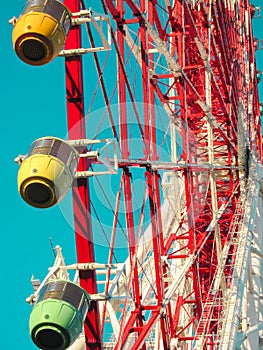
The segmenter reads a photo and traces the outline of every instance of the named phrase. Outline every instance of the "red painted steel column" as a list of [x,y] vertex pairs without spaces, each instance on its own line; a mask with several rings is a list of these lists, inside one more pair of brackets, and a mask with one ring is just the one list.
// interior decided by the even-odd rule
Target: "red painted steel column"
[[[73,202],[74,220],[75,236],[77,255],[77,261],[80,263],[95,262],[90,205],[89,185],[87,179],[79,179],[74,182],[72,190],[73,192]],[[81,139],[86,137],[85,128],[84,94],[83,87],[82,56],[76,55],[74,56],[66,57],[66,91],[68,122],[68,135],[69,139]],[[101,340],[100,321],[99,317],[98,306],[96,302],[92,302],[91,306],[86,318],[85,325],[86,349],[98,350],[102,349]],[[96,275],[94,271],[80,271],[80,284],[89,294],[97,293]],[[78,26],[73,26],[69,33],[66,44],[65,49],[70,49],[81,48],[81,28]],[[80,0],[65,0],[64,3],[74,13],[80,10]],[[80,161],[78,170],[86,170],[88,166],[86,160],[82,158]]]
[[[128,323],[123,331],[123,333],[120,337],[115,348],[121,349],[135,324],[138,328],[143,326],[142,318],[143,319],[141,311],[141,295],[139,286],[138,265],[136,254],[137,249],[136,244],[135,229],[132,197],[131,180],[131,174],[128,167],[123,168],[124,199],[125,201],[126,220],[128,240],[128,246],[130,259],[130,263],[132,267],[131,280],[131,284],[136,308]],[[121,20],[120,23],[116,33],[117,41],[120,54],[118,64],[118,87],[120,110],[120,141],[122,157],[125,159],[129,159],[128,132],[128,128],[126,104],[127,100],[126,92],[127,86],[125,78],[125,73],[123,70],[123,65],[120,60],[125,61],[125,52],[124,35]],[[121,19],[124,14],[123,4],[123,0],[119,0],[116,4]],[[144,344],[141,349],[146,349]]]

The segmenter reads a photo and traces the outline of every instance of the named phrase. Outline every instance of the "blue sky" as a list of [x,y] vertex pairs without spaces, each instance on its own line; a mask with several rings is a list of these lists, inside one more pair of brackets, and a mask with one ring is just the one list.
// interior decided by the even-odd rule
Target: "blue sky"
[[63,246],[63,252],[66,258],[66,262],[71,263],[75,261],[75,253],[74,234],[72,228],[64,218],[58,206],[45,210],[38,210],[24,203],[17,191],[17,177],[18,165],[12,160],[20,153],[25,154],[32,141],[41,136],[52,135],[64,138],[67,132],[66,121],[65,100],[64,65],[63,59],[58,59],[43,67],[34,67],[26,65],[17,58],[12,47],[12,28],[7,21],[14,15],[18,16],[25,5],[22,0],[4,1],[0,12],[1,24],[1,44],[2,48],[0,56],[2,121],[1,130],[1,165],[0,180],[2,184],[1,226],[2,240],[0,257],[3,279],[1,285],[1,300],[3,304],[1,325],[3,337],[1,349],[10,350],[31,350],[36,349],[29,336],[28,327],[28,320],[31,307],[25,302],[25,298],[31,294],[32,290],[30,280],[32,274],[41,279],[46,275],[48,267],[53,264],[53,255],[48,237],[52,237],[54,245],[59,244]]
[[[58,58],[48,65],[41,67],[33,67],[25,64],[18,59],[13,51],[11,38],[12,28],[8,21],[11,17],[19,15],[24,6],[24,0],[3,1],[0,13],[1,39],[0,63],[1,75],[0,91],[1,101],[1,141],[0,145],[1,163],[0,180],[2,185],[1,224],[2,243],[0,247],[0,259],[2,279],[0,294],[0,299],[3,303],[2,310],[1,331],[2,335],[1,344],[1,349],[8,350],[32,350],[36,349],[29,336],[28,329],[28,320],[31,307],[25,302],[25,298],[31,294],[32,290],[30,279],[32,274],[41,279],[46,275],[48,267],[52,265],[54,258],[48,237],[52,237],[54,245],[61,244],[66,263],[75,263],[75,251],[74,234],[71,226],[65,218],[59,206],[44,210],[39,210],[29,206],[22,201],[17,190],[17,176],[18,166],[13,160],[20,153],[25,154],[32,141],[41,136],[52,135],[64,138],[67,132],[65,102],[65,90],[64,63],[62,58]],[[254,20],[255,35],[258,39],[263,39],[261,32],[263,25],[263,18]],[[263,70],[263,51],[258,51],[257,55],[258,69]],[[70,221],[70,197],[67,201],[69,207],[68,216]],[[259,5],[262,1],[254,1],[254,5]],[[259,85],[262,98],[263,89]]]

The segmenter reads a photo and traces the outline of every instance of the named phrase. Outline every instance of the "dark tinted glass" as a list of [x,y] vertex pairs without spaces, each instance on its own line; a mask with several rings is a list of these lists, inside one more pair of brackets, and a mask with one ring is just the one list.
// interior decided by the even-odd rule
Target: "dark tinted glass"
[[43,300],[48,299],[62,299],[63,291],[63,290],[65,287],[65,282],[50,282],[44,294],[43,295]]
[[27,155],[27,157],[34,154],[42,154],[51,155],[61,160],[65,165],[69,166],[70,169],[73,175],[76,168],[78,160],[74,153],[72,150],[71,146],[60,140],[54,139],[42,139],[36,141],[31,145]]
[[36,337],[37,345],[41,347],[41,349],[46,349],[51,350],[62,349],[64,344],[63,338],[62,335],[55,330],[49,329],[50,328],[46,328],[41,330],[37,333],[37,339]]
[[51,202],[53,196],[52,192],[49,187],[43,184],[39,183],[35,182],[37,183],[32,183],[27,186],[25,190],[25,194],[26,196],[29,200],[37,205],[37,204],[42,205],[46,204],[46,205]]
[[64,29],[66,34],[67,34],[71,26],[71,18],[67,12],[64,20]]
[[47,0],[28,0],[26,4],[23,13],[27,13],[31,11],[36,11],[34,12],[42,11]]
[[78,309],[79,309],[82,299],[84,295],[83,291],[75,285],[73,284],[69,284],[69,282],[66,286],[66,287],[63,294],[63,300],[67,301]]
[[53,143],[54,140],[52,139],[39,139],[41,140],[37,140],[35,143],[35,147],[51,147]]
[[69,168],[71,172],[73,177],[74,177],[75,172],[78,164],[78,160],[76,156],[75,157],[75,153],[72,153],[72,156],[70,160],[69,161]]
[[65,8],[62,3],[61,3],[57,1],[52,0],[50,1],[51,0],[47,1],[46,5],[44,9],[44,12],[51,15],[52,17],[56,19],[60,22],[64,14]]
[[43,43],[37,40],[33,39],[27,39],[29,40],[25,40],[21,45],[21,48],[23,56],[29,60],[33,62],[37,62],[43,59],[44,59],[47,54],[47,50],[45,45],[43,45]]
[[68,164],[68,161],[71,155],[72,150],[70,146],[67,144],[59,140],[55,140],[50,154],[56,157],[61,160],[64,164]]
[[50,154],[50,152],[52,145],[54,141],[53,139],[41,139],[43,140],[38,140],[34,142],[31,146],[29,150],[28,155],[35,154]]
[[37,302],[48,299],[56,299],[63,300],[69,303],[79,310],[84,315],[87,309],[88,305],[87,297],[83,290],[76,285],[72,283],[65,281],[53,281],[55,282],[50,282],[44,285],[39,294],[38,300]]
[[62,23],[66,34],[69,30],[71,25],[71,19],[68,11],[65,7],[60,1],[52,0],[29,0],[26,4],[25,8],[23,12],[23,13],[27,13],[31,11],[37,12],[41,12],[46,13],[50,15],[54,18],[58,20],[58,22]]
[[36,301],[41,301],[43,299],[43,295],[44,295],[46,290],[48,286],[48,284],[45,284],[41,289],[38,296],[38,300]]

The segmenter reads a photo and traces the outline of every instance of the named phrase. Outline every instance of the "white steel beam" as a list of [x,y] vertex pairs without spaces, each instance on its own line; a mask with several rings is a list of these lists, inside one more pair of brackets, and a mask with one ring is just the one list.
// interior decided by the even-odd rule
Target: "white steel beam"
[[256,212],[260,187],[260,183],[262,180],[262,165],[252,158],[250,162],[249,175],[247,182],[247,192],[242,194],[244,197],[244,219],[239,238],[239,244],[236,256],[236,259],[232,276],[232,285],[226,297],[225,316],[223,320],[222,330],[220,336],[220,341],[219,350],[225,350],[234,349],[237,341],[238,327],[240,323],[240,317],[244,292],[248,274],[248,265],[250,256]]

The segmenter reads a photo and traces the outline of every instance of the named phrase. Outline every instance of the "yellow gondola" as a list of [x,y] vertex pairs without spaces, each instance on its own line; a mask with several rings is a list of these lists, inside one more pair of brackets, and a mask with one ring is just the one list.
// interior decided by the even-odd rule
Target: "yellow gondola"
[[67,34],[71,25],[71,13],[65,5],[59,1],[55,0],[29,0],[26,5],[25,9],[22,14],[14,24],[13,34],[12,37],[14,49],[21,60],[31,65],[42,65],[47,63],[54,59],[59,54],[65,43]]
[[21,163],[18,175],[18,189],[23,199],[30,205],[40,208],[47,208],[53,206],[62,199],[71,187],[74,177],[78,162],[79,155],[75,148],[66,143],[64,140],[52,137],[43,137],[33,142],[27,155]]

